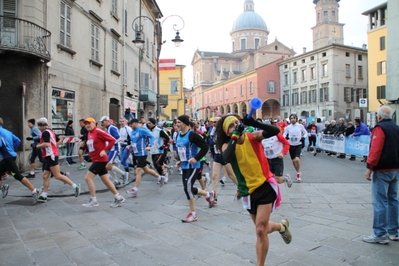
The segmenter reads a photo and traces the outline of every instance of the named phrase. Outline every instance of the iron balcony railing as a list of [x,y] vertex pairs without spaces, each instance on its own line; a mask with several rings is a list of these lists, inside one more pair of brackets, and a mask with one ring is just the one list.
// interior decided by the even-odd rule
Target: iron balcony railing
[[0,16],[0,50],[8,50],[12,51],[28,53],[39,57],[47,61],[51,59],[50,47],[51,41],[51,32],[43,28],[36,24],[23,19],[16,18],[5,16]]

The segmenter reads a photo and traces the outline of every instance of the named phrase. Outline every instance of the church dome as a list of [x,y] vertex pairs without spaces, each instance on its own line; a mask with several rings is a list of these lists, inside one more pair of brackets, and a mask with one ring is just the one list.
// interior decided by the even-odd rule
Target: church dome
[[233,32],[245,29],[258,29],[263,30],[268,32],[268,30],[265,22],[261,16],[254,12],[254,4],[252,0],[245,0],[244,7],[244,12],[234,21],[231,32],[232,31]]

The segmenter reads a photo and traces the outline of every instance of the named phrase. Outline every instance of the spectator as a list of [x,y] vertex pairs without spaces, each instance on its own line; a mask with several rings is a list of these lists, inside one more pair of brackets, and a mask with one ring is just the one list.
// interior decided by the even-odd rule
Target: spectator
[[26,140],[30,141],[34,141],[31,143],[32,151],[32,152],[30,160],[30,171],[26,178],[35,178],[35,161],[36,157],[38,157],[40,162],[43,163],[42,155],[41,153],[41,149],[36,148],[37,144],[39,143],[40,137],[40,131],[36,125],[35,124],[35,118],[34,120],[33,118],[28,120],[28,126],[30,129],[30,133],[31,137],[27,137]]
[[399,128],[392,120],[393,110],[388,106],[381,106],[377,112],[377,123],[372,133],[369,157],[367,160],[367,170],[365,176],[367,180],[371,181],[371,174],[373,171],[372,186],[372,202],[374,215],[373,224],[373,234],[363,238],[363,242],[371,243],[388,244],[389,240],[398,241],[399,226],[398,217],[399,213],[398,198],[399,164]]
[[308,141],[309,141],[307,150],[310,152],[310,148],[313,144],[313,155],[316,156],[317,154],[316,141],[317,137],[317,133],[319,133],[318,129],[315,123],[315,122],[314,118],[311,123],[312,124],[309,124],[307,128],[308,134]]
[[[345,130],[343,134],[346,137],[351,136],[354,132],[355,129],[353,125],[353,122],[350,121],[349,120],[348,125]],[[357,159],[356,158],[355,155],[351,155],[349,159],[349,160],[353,161]]]
[[[334,136],[339,136],[345,132],[346,127],[344,118],[340,118],[339,121],[338,125],[336,126],[338,126],[338,130],[334,133]],[[337,158],[345,159],[345,153],[344,153],[337,155]]]
[[[367,135],[369,136],[371,134],[369,128],[363,123],[362,123],[360,119],[355,119],[355,123],[356,127],[353,134],[352,133],[352,137],[357,137],[363,135]],[[367,156],[363,156],[363,158],[361,162],[366,162],[367,160]]]
[[[75,144],[73,141],[66,143],[67,152],[66,156],[68,157],[66,159],[68,164],[76,164],[76,163],[72,158],[73,151]],[[65,136],[74,136],[73,120],[69,120],[65,129]]]

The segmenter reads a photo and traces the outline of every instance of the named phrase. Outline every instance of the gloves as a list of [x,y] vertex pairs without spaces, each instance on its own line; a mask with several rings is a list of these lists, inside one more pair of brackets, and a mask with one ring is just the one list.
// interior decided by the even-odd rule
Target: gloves
[[258,127],[256,126],[258,122],[259,123],[260,122],[256,121],[253,117],[249,117],[248,119],[247,115],[245,115],[242,120],[242,123],[248,126]]
[[31,137],[27,137],[26,140],[31,141],[34,139]]
[[242,124],[237,125],[235,129],[232,134],[231,138],[233,139],[237,139],[242,135],[242,131],[243,132],[245,127],[244,124],[240,123]]

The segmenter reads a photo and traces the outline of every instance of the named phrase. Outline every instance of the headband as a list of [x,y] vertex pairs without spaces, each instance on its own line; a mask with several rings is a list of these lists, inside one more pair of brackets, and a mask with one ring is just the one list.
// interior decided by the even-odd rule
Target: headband
[[227,117],[226,117],[223,123],[223,129],[226,134],[227,136],[228,134],[228,130],[230,125],[236,121],[238,121],[237,117],[233,116],[229,116]]

